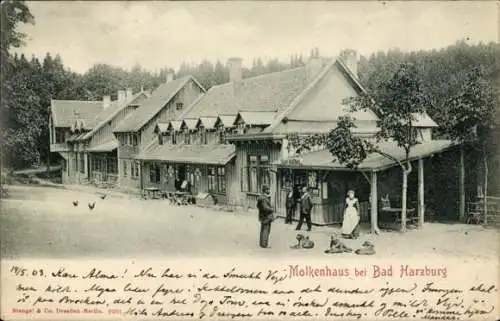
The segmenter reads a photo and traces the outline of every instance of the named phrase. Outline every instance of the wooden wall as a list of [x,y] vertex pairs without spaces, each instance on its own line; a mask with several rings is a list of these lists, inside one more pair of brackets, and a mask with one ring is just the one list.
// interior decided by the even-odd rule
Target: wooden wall
[[[323,225],[342,224],[346,196],[349,189],[355,190],[356,196],[360,202],[360,215],[362,221],[369,221],[369,198],[370,188],[369,184],[361,173],[302,169],[291,169],[291,177],[288,169],[279,169],[278,173],[276,202],[277,206],[276,210],[279,215],[284,217],[286,213],[285,201],[286,201],[287,186],[283,184],[289,177],[294,184],[303,181],[299,176],[305,177],[305,182],[308,183],[309,172],[316,172],[318,179],[318,189],[310,187],[310,193],[312,198],[313,206],[311,217],[313,224]],[[299,212],[298,208],[294,219],[299,219]]]
[[[160,167],[160,183],[150,182],[150,169],[152,162],[144,162],[142,169],[142,174],[141,176],[143,188],[154,187],[158,188],[164,191],[173,192],[175,191],[175,177],[170,177],[168,174],[168,167],[171,166],[181,165],[188,166],[194,169],[198,168],[201,174],[200,177],[194,177],[194,183],[192,186],[192,190],[193,195],[197,195],[199,193],[209,193],[208,188],[208,166],[218,166],[220,165],[193,164],[179,164],[160,162],[156,162]],[[226,164],[225,169],[226,193],[210,192],[217,200],[217,204],[229,204],[228,196],[230,193],[230,185],[234,182],[235,164],[234,160]]]
[[[141,135],[140,146],[144,147],[151,143],[152,140],[156,138],[154,131],[156,124],[161,123],[167,123],[170,121],[175,119],[199,97],[202,93],[201,89],[191,80],[181,89],[175,97],[166,104],[156,116],[149,120],[147,124],[140,131]],[[176,109],[176,103],[183,103],[183,109],[179,110]]]
[[[281,142],[261,141],[236,142],[236,173],[234,182],[231,183],[231,199],[229,202],[232,204],[241,205],[245,208],[256,208],[256,203],[259,193],[246,192],[241,190],[241,185],[242,181],[247,182],[248,179],[246,171],[248,158],[248,155],[268,155],[270,164],[274,163],[280,160],[281,156]],[[270,188],[272,200],[276,200],[276,170],[271,164],[270,180]]]
[[96,146],[109,141],[115,138],[112,131],[125,117],[136,109],[132,106],[127,106],[120,111],[111,121],[106,123],[99,129],[93,135],[90,142],[90,146]]

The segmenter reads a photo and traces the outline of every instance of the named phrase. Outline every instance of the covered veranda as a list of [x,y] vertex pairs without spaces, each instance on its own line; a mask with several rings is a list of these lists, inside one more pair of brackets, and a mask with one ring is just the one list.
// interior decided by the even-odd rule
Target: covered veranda
[[[314,205],[312,216],[313,224],[322,225],[333,225],[342,223],[344,205],[347,189],[354,189],[360,202],[360,213],[361,221],[369,221],[371,233],[379,233],[379,218],[385,218],[390,211],[394,213],[393,219],[398,219],[401,212],[401,196],[402,170],[399,164],[405,160],[405,152],[394,143],[386,142],[378,145],[380,151],[393,157],[391,159],[378,153],[372,153],[355,169],[351,169],[340,163],[334,158],[328,150],[315,151],[283,160],[276,164],[278,175],[276,199],[277,212],[285,212],[284,203],[287,187],[296,186],[308,186],[312,196]],[[417,179],[408,179],[408,201],[410,212],[407,218],[419,228],[423,227],[426,204],[425,193],[425,178],[432,164],[431,156],[442,153],[456,145],[448,140],[432,140],[418,144],[412,148],[409,159],[412,164],[412,171],[411,176]],[[393,205],[381,204],[381,199],[389,193]],[[455,200],[458,204],[459,194]]]
[[92,147],[87,150],[89,159],[88,165],[89,180],[94,184],[99,186],[106,185],[114,186],[118,180],[118,165],[117,150],[118,144],[116,140],[112,140],[105,143]]

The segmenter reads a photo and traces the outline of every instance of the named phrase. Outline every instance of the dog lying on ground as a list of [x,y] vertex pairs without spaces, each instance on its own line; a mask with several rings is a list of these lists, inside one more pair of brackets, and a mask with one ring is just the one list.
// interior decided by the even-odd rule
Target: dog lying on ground
[[362,248],[355,251],[356,254],[361,255],[373,255],[376,253],[374,247],[374,246],[371,242],[367,241],[365,241]]
[[341,253],[350,252],[354,251],[350,248],[349,248],[346,246],[341,242],[338,239],[335,235],[332,235],[330,241],[330,248],[324,251],[325,253],[330,254]]
[[309,249],[314,248],[314,242],[308,238],[310,237],[308,236],[304,236],[301,234],[297,234],[296,238],[298,243],[295,245],[291,246],[292,249],[302,249],[300,248]]

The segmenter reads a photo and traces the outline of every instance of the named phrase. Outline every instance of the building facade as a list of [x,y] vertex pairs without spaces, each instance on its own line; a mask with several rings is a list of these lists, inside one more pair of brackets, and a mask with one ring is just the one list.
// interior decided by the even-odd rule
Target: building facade
[[168,76],[167,81],[152,92],[150,97],[141,104],[141,106],[120,123],[113,131],[118,141],[118,148],[119,186],[124,189],[128,189],[135,190],[142,189],[141,170],[141,166],[140,161],[137,157],[142,151],[150,146],[157,137],[155,133],[155,128],[158,123],[164,123],[174,119],[203,94],[205,90],[193,77],[188,76],[174,80],[171,72]]
[[49,121],[50,129],[51,152],[58,152],[62,157],[62,182],[66,184],[82,184],[93,183],[97,185],[110,184],[115,186],[117,179],[117,157],[116,153],[117,143],[112,131],[114,127],[124,119],[130,113],[138,107],[148,94],[144,92],[134,93],[130,89],[118,91],[117,100],[111,101],[111,96],[105,96],[102,101],[70,101],[52,100],[51,105],[51,113]]

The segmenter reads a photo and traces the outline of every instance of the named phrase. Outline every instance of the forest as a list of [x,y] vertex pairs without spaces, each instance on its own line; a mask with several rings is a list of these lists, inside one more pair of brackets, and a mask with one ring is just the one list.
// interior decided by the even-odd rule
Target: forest
[[[56,52],[48,52],[43,59],[15,54],[13,49],[23,46],[25,35],[17,31],[17,25],[25,23],[32,23],[35,18],[23,1],[11,1],[2,7],[2,41],[2,63],[1,67],[2,99],[0,109],[0,116],[2,120],[2,167],[21,168],[44,164],[50,159],[48,128],[50,99],[85,100],[101,100],[103,95],[111,95],[113,99],[119,89],[132,88],[134,92],[141,90],[153,90],[166,79],[167,72],[173,70],[178,77],[190,74],[196,78],[206,89],[229,81],[229,72],[224,62],[205,60],[196,65],[165,66],[158,71],[145,70],[139,63],[129,70],[116,66],[104,64],[96,64],[83,73],[74,72],[64,65],[64,58]],[[491,177],[498,177],[499,158],[498,153],[499,122],[500,44],[496,43],[469,44],[468,39],[461,39],[454,44],[443,48],[408,52],[395,49],[360,57],[358,75],[364,85],[374,91],[380,84],[389,80],[402,64],[410,63],[416,67],[416,75],[422,85],[426,110],[441,127],[441,135],[449,135],[449,120],[456,112],[456,98],[462,97],[460,101],[473,116],[476,112],[473,107],[469,108],[463,97],[463,92],[472,92],[472,98],[486,96],[474,94],[474,90],[486,90],[492,93],[485,104],[493,107],[492,113],[488,114],[487,151]],[[252,67],[243,69],[243,77],[249,77],[303,66],[307,60],[306,56],[291,53],[289,61],[270,60],[265,62],[257,56],[253,61]],[[477,70],[474,77],[483,85],[470,88],[472,70]]]

